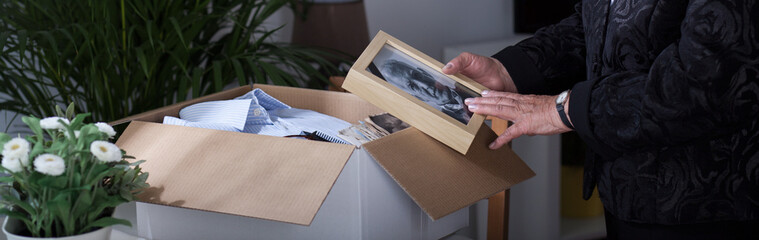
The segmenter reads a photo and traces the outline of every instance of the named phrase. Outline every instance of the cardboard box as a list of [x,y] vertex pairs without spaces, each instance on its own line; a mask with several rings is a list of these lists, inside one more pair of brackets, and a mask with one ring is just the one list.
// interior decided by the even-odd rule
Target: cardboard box
[[116,144],[131,155],[148,161],[141,166],[150,174],[148,181],[152,187],[139,197],[143,203],[137,205],[138,231],[141,237],[157,239],[237,239],[241,238],[312,239],[436,239],[467,225],[468,213],[465,207],[525,180],[535,174],[509,149],[489,150],[486,145],[497,136],[483,124],[467,156],[460,154],[413,128],[408,129],[368,143],[359,149],[349,145],[160,124],[164,116],[177,116],[181,108],[198,102],[229,99],[239,96],[255,88],[260,88],[272,96],[294,107],[314,110],[354,123],[380,110],[352,94],[265,85],[241,87],[129,117],[113,123],[131,122]]

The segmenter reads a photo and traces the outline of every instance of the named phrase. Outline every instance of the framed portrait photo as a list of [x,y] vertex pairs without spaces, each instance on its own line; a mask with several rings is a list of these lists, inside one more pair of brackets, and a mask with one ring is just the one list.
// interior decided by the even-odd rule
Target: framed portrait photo
[[486,116],[471,113],[464,103],[464,99],[481,96],[480,93],[487,88],[460,74],[448,75],[441,72],[443,64],[382,31],[380,31],[371,42],[351,68],[342,87],[395,116],[405,122],[461,153],[465,155]]

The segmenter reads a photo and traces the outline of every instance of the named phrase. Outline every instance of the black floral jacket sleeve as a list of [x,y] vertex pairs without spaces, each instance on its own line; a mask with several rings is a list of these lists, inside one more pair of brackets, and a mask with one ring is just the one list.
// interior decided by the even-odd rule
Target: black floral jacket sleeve
[[[589,108],[590,130],[607,145],[613,149],[624,152],[645,150],[688,143],[696,139],[712,138],[731,133],[757,119],[759,111],[759,81],[759,40],[758,36],[759,12],[754,1],[704,1],[691,1],[688,6],[680,29],[681,37],[670,44],[653,59],[650,69],[631,69],[607,73],[591,89],[591,99]],[[641,47],[636,43],[617,41],[630,47]]]
[[[650,1],[649,8],[640,8],[621,0],[610,17],[602,4],[592,6],[594,1],[585,1],[585,7],[593,10],[582,15],[579,5],[577,13],[555,25],[543,29],[530,38],[493,56],[502,61],[514,79],[520,93],[555,94],[575,84],[570,102],[570,115],[578,132],[585,138],[590,138],[599,152],[614,156],[622,152],[647,150],[686,143],[694,139],[711,137],[729,133],[759,117],[757,75],[759,71],[759,35],[759,14],[755,1],[711,1],[703,0],[664,5],[664,1]],[[609,17],[612,21],[597,20]]]
[[576,13],[556,24],[541,29],[535,33],[534,37],[526,39],[516,46],[506,48],[493,56],[502,62],[513,79],[516,79],[515,83],[519,93],[540,94],[556,94],[571,87],[575,83],[586,79],[585,69],[585,41],[581,16],[581,4],[575,6]]
[[588,198],[596,186],[606,209],[620,219],[638,222],[669,224],[735,220],[758,220],[759,213],[759,3],[751,0],[616,0],[610,5],[609,0],[584,0],[577,8],[577,13],[555,25],[540,30],[534,37],[507,48],[493,56],[502,62],[514,80],[519,92],[527,94],[555,94],[570,87],[569,115],[577,132],[590,149],[585,165],[584,197]]

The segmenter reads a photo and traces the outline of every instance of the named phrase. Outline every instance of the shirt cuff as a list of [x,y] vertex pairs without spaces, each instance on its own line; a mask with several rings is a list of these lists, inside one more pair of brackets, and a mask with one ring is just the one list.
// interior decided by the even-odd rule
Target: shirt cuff
[[604,157],[613,158],[620,154],[607,146],[594,135],[592,130],[589,115],[590,113],[589,108],[592,90],[593,86],[595,82],[586,80],[575,84],[570,92],[569,109],[568,113],[575,130],[587,145],[590,148],[596,153]]

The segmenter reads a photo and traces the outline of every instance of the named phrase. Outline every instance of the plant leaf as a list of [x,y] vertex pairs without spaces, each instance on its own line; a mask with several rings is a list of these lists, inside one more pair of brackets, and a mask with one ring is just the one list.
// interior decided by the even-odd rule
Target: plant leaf
[[62,109],[61,109],[59,105],[55,105],[55,110],[58,117],[64,117],[66,116]]
[[35,142],[30,152],[29,157],[35,157],[44,152],[44,144],[42,141],[38,141],[36,144]]
[[3,148],[4,144],[11,140],[13,138],[8,135],[8,134],[0,132],[0,154],[2,154],[3,150]]
[[75,103],[73,102],[71,102],[68,106],[66,110],[66,115],[64,116],[68,119],[72,119],[74,117],[75,113]]
[[20,30],[18,33],[17,37],[19,40],[19,51],[21,59],[24,60],[26,57],[26,51],[27,43],[29,40],[27,36],[27,31],[25,30]]
[[[55,1],[35,2],[11,1],[0,4],[0,87],[0,108],[27,116],[43,117],[57,115],[55,107],[76,103],[79,111],[92,113],[92,122],[108,122],[184,100],[191,96],[195,98],[217,91],[231,83],[246,84],[252,82],[318,87],[319,81],[327,78],[321,73],[305,66],[304,62],[319,65],[316,69],[326,69],[327,63],[318,52],[308,48],[286,48],[292,45],[271,42],[271,36],[282,31],[278,26],[269,30],[264,21],[278,10],[303,0],[243,1],[239,0],[227,1],[200,0],[200,1]],[[260,62],[270,63],[265,68]]]
[[142,68],[141,68],[146,78],[150,76],[146,57],[145,54],[141,48],[137,48],[136,51],[137,57],[140,64]]
[[30,220],[28,215],[18,212],[3,208],[1,209],[0,210],[0,214],[5,215],[8,217],[9,217],[21,220],[21,221],[25,222],[26,225],[31,225],[31,220]]
[[34,212],[34,207],[30,204],[15,197],[10,197],[12,198],[4,198],[3,200],[8,202],[20,208],[24,211],[28,213],[30,212]]
[[91,206],[93,203],[93,198],[91,194],[89,189],[85,189],[81,191],[80,190],[78,196],[74,205],[77,208],[72,209],[72,213],[75,218],[79,218],[79,216],[85,215],[87,212],[91,210]]
[[192,97],[195,98],[200,97],[201,87],[201,80],[202,72],[201,74],[202,69],[197,68],[193,70],[192,77],[192,92],[193,90]]
[[222,72],[223,70],[221,61],[214,61],[213,64],[213,69],[214,83],[215,91],[218,92],[222,91],[223,85],[222,80],[223,82],[222,76]]
[[41,139],[43,136],[43,132],[39,122],[40,122],[40,119],[33,117],[24,116],[23,118],[22,116],[22,121],[31,129],[33,133]]
[[238,81],[239,86],[243,86],[247,84],[247,83],[244,72],[243,73],[242,67],[238,60],[234,59],[231,59],[232,65],[235,71]]
[[9,32],[4,32],[0,33],[0,54],[2,54],[5,50],[5,45],[8,39],[11,35],[11,33]]
[[63,194],[59,193],[58,195],[52,198],[52,200],[48,201],[44,204],[47,210],[59,219],[64,228],[64,232],[71,234],[75,232],[75,224],[69,216],[72,204],[67,200],[69,198],[69,194]]
[[70,125],[75,128],[79,128],[83,123],[85,118],[86,118],[92,115],[89,113],[84,113],[82,114],[78,114],[70,121]]
[[183,31],[182,31],[180,26],[175,17],[174,17],[169,18],[169,19],[176,32],[175,32],[179,38],[181,42],[183,47],[186,49],[187,47],[186,41],[184,40]]
[[67,182],[64,178],[57,176],[49,176],[45,175],[45,176],[41,178],[38,182],[39,185],[44,188],[50,188],[59,190],[63,190],[66,188]]

